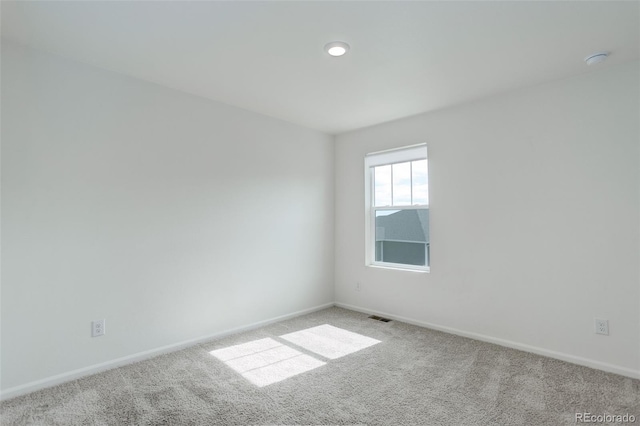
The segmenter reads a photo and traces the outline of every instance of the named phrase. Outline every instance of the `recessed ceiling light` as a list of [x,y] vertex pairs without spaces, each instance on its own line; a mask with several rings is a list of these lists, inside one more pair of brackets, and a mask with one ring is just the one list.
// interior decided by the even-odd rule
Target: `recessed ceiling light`
[[336,57],[344,55],[348,51],[350,47],[347,43],[340,41],[335,41],[329,43],[325,45],[324,50],[330,55]]
[[588,66],[589,65],[593,65],[602,62],[608,57],[609,53],[607,52],[599,52],[591,54],[584,59]]

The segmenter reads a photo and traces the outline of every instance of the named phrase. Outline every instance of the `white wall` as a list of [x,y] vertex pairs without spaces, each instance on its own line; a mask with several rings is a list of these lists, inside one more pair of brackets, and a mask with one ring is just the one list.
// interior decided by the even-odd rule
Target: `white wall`
[[[81,368],[333,302],[333,170],[334,146],[332,137],[291,124],[64,59],[2,43],[2,390],[8,390]],[[90,338],[90,320],[106,317],[106,336]]]
[[[639,152],[639,63],[632,63],[433,113],[421,115],[337,136],[336,145],[336,301],[343,305],[386,314],[624,374],[640,377]],[[363,158],[366,153],[423,142],[428,142],[430,165],[431,273],[413,273],[364,267],[364,219]],[[594,317],[609,318],[611,335],[607,337],[594,334]],[[362,282],[362,291],[355,291],[356,282]]]

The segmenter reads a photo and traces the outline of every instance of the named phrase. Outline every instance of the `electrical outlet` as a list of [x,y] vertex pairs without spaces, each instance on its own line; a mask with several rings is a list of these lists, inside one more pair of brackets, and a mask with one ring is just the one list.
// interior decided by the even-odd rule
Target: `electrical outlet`
[[96,337],[104,335],[106,331],[105,330],[105,319],[102,319],[98,320],[92,321],[92,337]]
[[356,288],[356,291],[361,291],[361,284],[362,283],[358,282],[356,284],[355,290]]
[[609,335],[609,327],[608,320],[595,318],[595,332],[596,334]]

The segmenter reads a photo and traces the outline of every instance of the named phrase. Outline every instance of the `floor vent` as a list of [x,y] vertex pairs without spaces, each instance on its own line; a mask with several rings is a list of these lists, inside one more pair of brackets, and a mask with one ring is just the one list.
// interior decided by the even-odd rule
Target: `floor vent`
[[373,319],[379,321],[385,322],[389,322],[392,320],[390,319],[374,315],[372,315],[367,318]]

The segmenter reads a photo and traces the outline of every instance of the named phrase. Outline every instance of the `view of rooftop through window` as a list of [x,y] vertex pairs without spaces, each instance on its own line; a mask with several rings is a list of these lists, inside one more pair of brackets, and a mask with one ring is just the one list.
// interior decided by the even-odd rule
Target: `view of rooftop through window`
[[424,268],[429,267],[429,213],[428,168],[427,158],[371,166],[372,190],[372,220],[374,225],[372,229],[374,249],[372,262],[380,264],[409,265],[413,267]]

